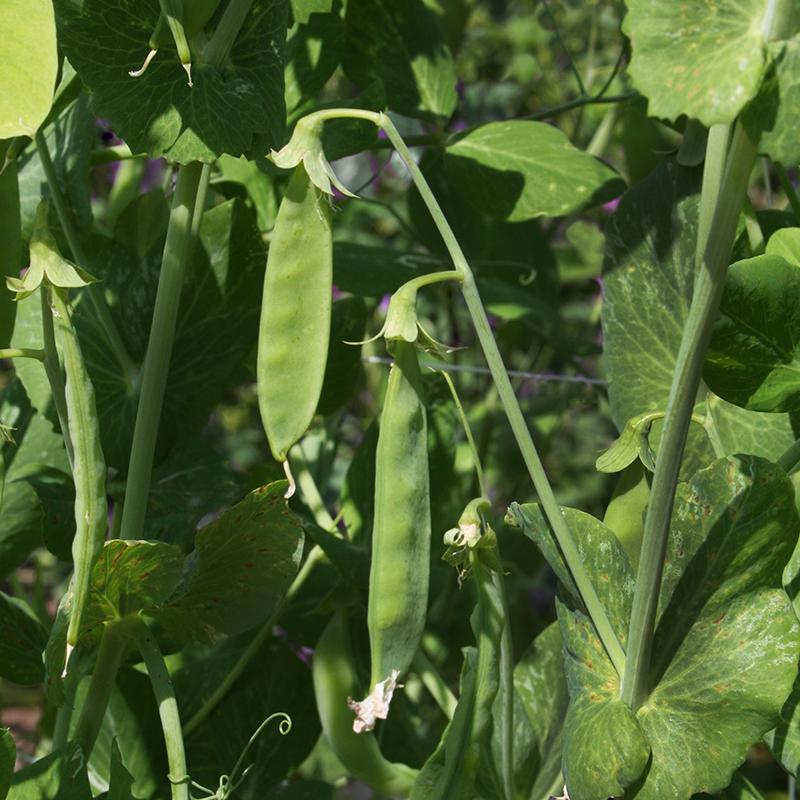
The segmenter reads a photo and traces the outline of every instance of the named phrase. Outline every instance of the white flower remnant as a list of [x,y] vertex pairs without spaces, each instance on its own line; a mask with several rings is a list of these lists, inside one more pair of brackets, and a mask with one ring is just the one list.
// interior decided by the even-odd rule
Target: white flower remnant
[[347,701],[348,706],[356,715],[353,725],[354,732],[359,733],[373,730],[378,719],[387,719],[389,708],[395,690],[398,686],[397,680],[400,674],[398,670],[392,670],[391,674],[384,680],[376,684],[371,693],[363,701],[355,701],[348,696]]

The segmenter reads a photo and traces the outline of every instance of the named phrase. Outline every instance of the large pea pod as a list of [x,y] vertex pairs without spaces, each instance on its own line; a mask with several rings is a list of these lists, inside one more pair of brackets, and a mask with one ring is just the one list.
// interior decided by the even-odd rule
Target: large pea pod
[[354,705],[357,728],[370,729],[377,718],[385,718],[397,677],[407,670],[418,648],[425,626],[428,597],[430,546],[430,507],[428,453],[426,412],[422,394],[422,380],[415,346],[405,341],[394,341],[393,346],[394,363],[391,368],[380,425],[376,456],[375,502],[368,607],[368,624],[371,653],[370,696],[362,703]]
[[332,242],[331,207],[327,197],[311,183],[304,166],[300,164],[296,167],[279,209],[269,250],[263,292],[258,346],[257,377],[260,414],[273,456],[286,465],[287,451],[306,431],[312,420],[321,394],[329,344],[332,298]]
[[454,715],[444,732],[437,748],[422,767],[411,794],[411,800],[471,800],[476,796],[475,787],[482,754],[488,749],[492,728],[492,708],[500,685],[500,648],[504,625],[503,601],[500,587],[492,578],[492,558],[487,550],[472,550],[469,555],[471,571],[478,594],[476,606],[471,617],[471,625],[478,649],[466,649],[461,684],[461,691]]
[[73,584],[73,601],[67,637],[68,646],[77,645],[82,615],[88,599],[92,568],[103,546],[107,524],[106,467],[100,441],[100,434],[93,387],[84,363],[79,342],[72,323],[65,290],[53,287],[49,289],[43,285],[41,291],[49,291],[63,356],[66,377],[65,386],[68,426],[74,452],[72,468],[76,494],[74,508],[76,531],[72,546],[74,567]]
[[355,672],[346,617],[343,612],[337,612],[328,624],[316,646],[313,659],[313,681],[317,707],[325,737],[336,755],[350,774],[368,785],[379,794],[390,796],[408,796],[416,776],[416,771],[406,765],[389,762],[381,752],[373,733],[356,734],[352,728],[352,715],[348,709],[347,699],[357,691],[357,677]]

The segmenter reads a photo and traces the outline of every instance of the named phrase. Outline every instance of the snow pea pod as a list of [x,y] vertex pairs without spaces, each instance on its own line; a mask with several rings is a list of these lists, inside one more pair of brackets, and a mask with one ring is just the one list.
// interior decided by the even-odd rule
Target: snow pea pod
[[391,368],[380,426],[376,457],[375,505],[368,606],[368,623],[371,651],[370,693],[364,701],[351,704],[356,716],[354,730],[371,730],[377,718],[385,718],[398,676],[407,670],[419,645],[424,630],[427,610],[431,529],[426,411],[422,396],[422,379],[414,344],[401,340],[393,343],[394,362]]
[[317,707],[324,733],[335,754],[350,773],[381,795],[394,796],[407,796],[414,782],[417,772],[406,765],[390,762],[382,755],[374,734],[356,734],[352,728],[352,716],[348,710],[346,700],[357,689],[357,679],[353,663],[347,620],[343,612],[336,612],[315,647],[312,671]]
[[106,467],[100,441],[100,434],[93,387],[84,363],[79,342],[72,322],[65,290],[50,286],[50,297],[63,356],[66,376],[65,386],[68,426],[74,453],[72,468],[76,494],[74,508],[76,531],[72,546],[74,566],[74,597],[67,636],[67,644],[72,647],[77,644],[82,614],[88,598],[92,567],[103,546],[107,524]]
[[288,450],[305,432],[312,420],[321,394],[329,343],[332,300],[332,244],[331,206],[326,196],[311,182],[304,166],[300,164],[295,169],[278,213],[269,251],[263,291],[257,358],[257,382],[260,413],[273,456],[284,465],[293,488],[287,460]]

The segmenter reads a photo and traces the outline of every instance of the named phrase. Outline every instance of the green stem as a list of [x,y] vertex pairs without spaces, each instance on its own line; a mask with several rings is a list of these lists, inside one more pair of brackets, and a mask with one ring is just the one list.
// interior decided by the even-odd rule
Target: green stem
[[144,362],[141,388],[130,458],[120,537],[127,539],[141,538],[143,532],[155,449],[174,338],[180,297],[183,287],[188,258],[192,243],[192,223],[203,167],[195,162],[180,169],[171,211],[147,350]]
[[[621,688],[622,699],[635,711],[649,695],[648,681],[653,636],[675,492],[693,406],[699,389],[704,358],[721,295],[739,218],[757,153],[757,142],[753,142],[742,125],[737,124],[725,162],[725,170],[720,184],[716,172],[704,177],[697,248],[698,263],[691,305],[684,329],[667,405],[667,410],[645,522],[639,568],[636,581],[628,637],[628,656]],[[792,16],[793,0],[770,0],[761,29],[767,41],[783,38]],[[718,170],[727,135],[712,128],[709,134],[707,169]],[[710,213],[709,202],[714,210],[707,228]]]
[[324,530],[335,534],[337,530],[336,524],[328,511],[317,485],[311,473],[310,466],[301,442],[294,446],[289,453],[289,458],[302,498],[312,513],[318,525]]
[[781,164],[775,163],[774,166],[780,185],[786,196],[789,204],[798,222],[800,222],[800,199],[788,175],[787,171]]
[[[52,751],[60,749],[66,745],[69,738],[69,732],[75,708],[75,696],[78,685],[83,675],[72,665],[64,680],[64,701],[57,711],[52,742]],[[73,665],[79,660],[73,655],[71,660]]]
[[139,620],[134,632],[136,643],[145,663],[158,707],[166,747],[172,800],[190,800],[188,771],[186,761],[183,735],[178,707],[171,679],[156,639],[143,621]]
[[786,451],[779,459],[777,463],[789,474],[791,474],[796,471],[800,465],[800,438],[794,444],[789,447]]
[[[500,645],[500,690],[503,709],[503,723],[500,731],[501,771],[506,800],[515,800],[514,781],[514,671],[513,647],[510,612],[503,573],[499,570],[492,573],[492,580],[502,603],[504,625]],[[496,546],[496,556],[498,563],[502,563],[499,550]]]
[[582,561],[575,542],[558,505],[517,399],[495,340],[470,267],[440,206],[402,138],[387,115],[380,114],[380,124],[409,170],[416,187],[426,205],[452,259],[455,268],[462,277],[462,292],[500,399],[544,511],[598,634],[615,668],[622,675],[625,663],[625,654]]
[[203,60],[215,67],[220,67],[227,57],[253,3],[253,0],[229,0],[228,5],[215,31],[203,52]]
[[144,160],[147,156],[142,153],[133,154],[128,146],[123,144],[100,148],[92,151],[90,155],[90,166],[96,166],[128,160]]
[[[46,178],[52,201],[72,255],[80,267],[88,268],[89,263],[71,220],[64,196],[61,190],[56,172],[44,135],[41,128],[35,135],[36,146]],[[87,288],[87,293],[117,361],[122,370],[128,386],[132,387],[135,383],[138,370],[128,353],[104,296],[102,286],[95,284]]]
[[5,360],[17,358],[30,358],[44,362],[45,358],[45,352],[43,349],[23,348],[6,348],[4,349],[0,349],[0,360]]
[[[635,711],[642,705],[649,693],[648,679],[654,628],[675,490],[693,408],[700,384],[704,358],[722,291],[740,212],[757,151],[743,126],[736,127],[720,191],[714,192],[710,181],[708,193],[701,196],[701,209],[709,198],[716,196],[715,208],[695,283],[691,305],[684,330],[673,377],[645,523],[628,637],[628,657],[621,689],[622,699]],[[723,138],[709,136],[709,147],[722,146]],[[710,153],[710,164],[718,163],[718,154]]]
[[53,315],[50,307],[51,303],[51,289],[46,283],[42,283],[40,290],[43,339],[43,363],[50,387],[53,401],[56,411],[70,465],[74,465],[74,451],[69,428],[65,383],[60,364],[55,338]]
[[756,212],[749,198],[746,196],[743,207],[743,214],[745,221],[745,226],[751,255],[754,256],[763,253],[765,244],[763,232],[757,218]]
[[423,684],[447,718],[448,720],[452,720],[458,701],[424,651],[420,648],[415,655],[412,664],[412,668],[419,676]]
[[187,738],[196,730],[233,687],[270,635],[281,614],[291,600],[295,597],[318,562],[323,556],[321,549],[315,546],[310,551],[304,563],[286,594],[267,621],[256,634],[225,677],[183,728],[183,734]]
[[84,757],[88,761],[100,730],[109,700],[115,684],[117,674],[123,660],[131,633],[129,621],[106,622],[98,651],[90,684],[73,738],[80,744]]

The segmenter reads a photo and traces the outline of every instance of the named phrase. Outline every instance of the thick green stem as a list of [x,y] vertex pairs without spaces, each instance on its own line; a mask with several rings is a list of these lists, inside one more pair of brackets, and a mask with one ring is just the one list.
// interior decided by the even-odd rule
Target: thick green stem
[[183,287],[186,268],[192,242],[192,224],[203,167],[198,162],[180,168],[174,197],[163,255],[149,340],[143,369],[141,390],[134,431],[121,529],[121,538],[130,539],[140,538],[143,533],[154,456],[176,325],[180,297]]
[[219,67],[226,59],[254,1],[252,0],[229,0],[228,5],[215,31],[203,52],[203,60],[213,66]]
[[517,399],[495,340],[470,267],[440,206],[403,140],[388,116],[380,114],[380,124],[409,170],[417,189],[426,205],[452,259],[455,268],[462,276],[462,292],[500,399],[543,509],[597,632],[615,668],[622,675],[625,663],[625,654],[582,561],[575,542],[558,505]]
[[56,411],[70,465],[74,465],[74,451],[69,429],[65,385],[56,345],[53,318],[50,298],[51,290],[48,284],[43,283],[40,288],[44,354],[43,363],[50,387],[54,406]]
[[[88,269],[89,263],[73,225],[51,156],[41,128],[35,135],[36,146],[47,181],[52,201],[74,260],[84,269]],[[107,337],[109,344],[129,387],[135,384],[138,369],[130,357],[104,297],[102,285],[88,286],[87,293],[96,314]]]
[[88,761],[100,730],[109,700],[115,684],[117,674],[123,660],[131,633],[129,620],[106,623],[98,651],[90,684],[73,738],[80,744],[84,757]]
[[183,737],[178,706],[171,679],[156,639],[143,621],[139,620],[134,632],[136,643],[145,663],[158,707],[166,747],[172,800],[190,800],[189,781]]
[[45,351],[43,350],[32,348],[5,348],[0,350],[0,360],[4,360],[18,358],[30,358],[44,362],[45,358]]
[[[704,358],[720,299],[741,208],[757,152],[745,129],[738,125],[734,134],[721,187],[718,193],[709,188],[709,196],[716,196],[715,210],[695,282],[691,306],[684,330],[671,387],[645,524],[628,637],[628,657],[621,690],[622,698],[634,710],[642,705],[649,693],[648,680],[652,642],[675,490],[693,408],[700,384]],[[716,163],[719,154],[711,154],[711,163]],[[701,197],[701,208],[706,204],[706,195]],[[715,141],[721,146],[722,137]]]
[[[725,163],[725,169],[721,185],[715,172],[704,178],[697,248],[698,262],[691,306],[684,329],[667,405],[667,410],[645,522],[640,560],[629,627],[627,661],[621,688],[622,699],[635,711],[647,700],[652,643],[676,486],[693,408],[700,384],[704,359],[720,300],[738,222],[757,152],[757,143],[752,141],[743,126],[737,124]],[[785,33],[792,15],[792,0],[770,0],[764,16],[762,30],[767,40],[780,39]],[[712,129],[709,136],[707,170],[718,170],[726,137],[725,131]]]

